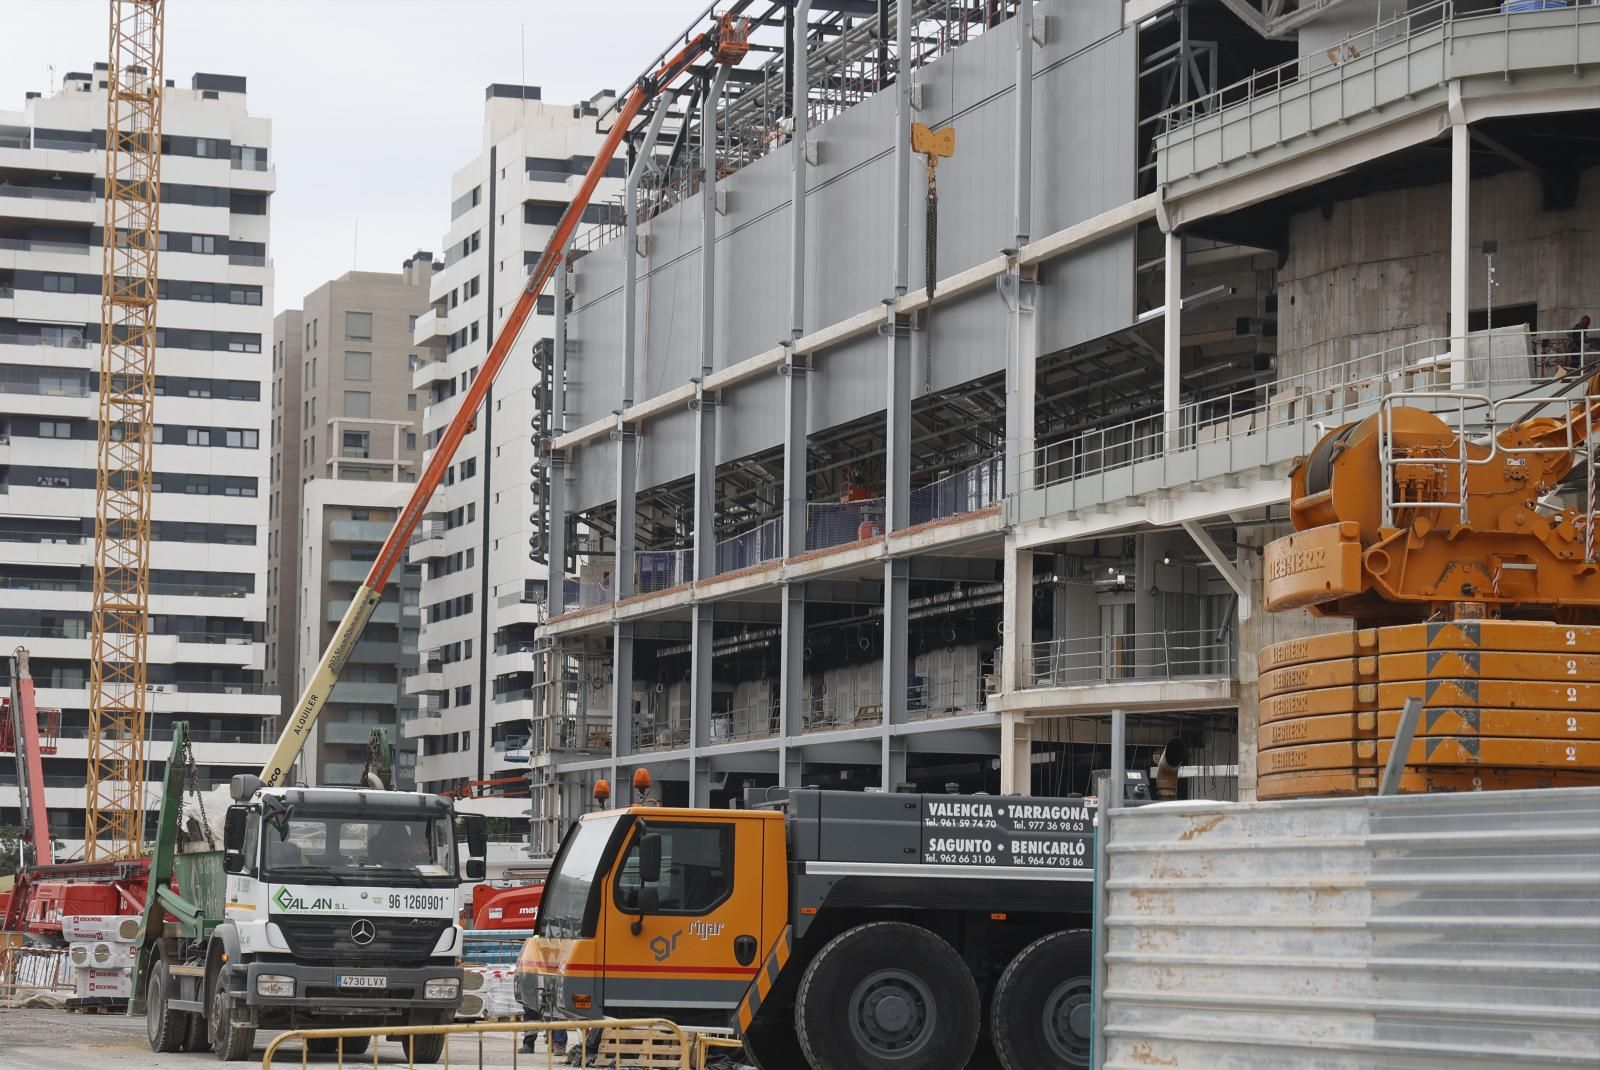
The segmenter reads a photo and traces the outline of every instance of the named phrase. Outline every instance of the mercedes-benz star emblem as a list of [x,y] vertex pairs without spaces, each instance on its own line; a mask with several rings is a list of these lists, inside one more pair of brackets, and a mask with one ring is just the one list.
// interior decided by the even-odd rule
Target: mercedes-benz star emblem
[[363,947],[372,943],[376,936],[376,930],[374,924],[369,919],[359,919],[351,925],[350,931],[353,942]]

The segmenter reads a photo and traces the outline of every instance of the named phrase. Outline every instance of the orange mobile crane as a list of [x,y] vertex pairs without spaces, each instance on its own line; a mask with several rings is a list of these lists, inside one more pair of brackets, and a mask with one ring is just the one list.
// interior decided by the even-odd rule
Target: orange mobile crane
[[[1400,790],[1441,791],[1600,784],[1600,546],[1597,542],[1600,375],[1568,381],[1557,396],[1493,399],[1443,393],[1430,395],[1456,428],[1435,412],[1384,401],[1375,415],[1330,431],[1291,473],[1291,517],[1298,532],[1267,545],[1264,557],[1265,602],[1269,611],[1305,607],[1318,616],[1352,618],[1357,630],[1277,643],[1259,657],[1258,797],[1373,793],[1392,750],[1404,750]],[[1581,506],[1559,506],[1553,499],[1582,462]],[[1408,699],[1421,704],[1407,731],[1400,717]],[[1469,413],[1483,422],[1478,434],[1468,433]],[[1516,420],[1501,413],[1532,409],[1535,414]]]
[[472,429],[478,409],[513,348],[539,296],[563,262],[566,249],[605,171],[641,112],[704,56],[718,64],[733,66],[741,61],[749,51],[749,25],[739,14],[753,0],[737,0],[709,29],[688,41],[657,69],[636,83],[619,109],[606,139],[562,217],[460,405],[442,435],[414,489],[301,694],[261,775],[266,787],[281,785],[326,701],[394,569],[400,564],[411,536],[443,478],[463,437]]

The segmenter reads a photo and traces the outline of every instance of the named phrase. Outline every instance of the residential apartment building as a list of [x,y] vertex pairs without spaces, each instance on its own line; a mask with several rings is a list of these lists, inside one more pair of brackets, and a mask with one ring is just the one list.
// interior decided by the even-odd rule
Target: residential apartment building
[[[743,788],[785,785],[1056,793],[1094,791],[1093,770],[1110,767],[1110,711],[1128,712],[1128,768],[1147,768],[1171,738],[1187,746],[1182,789],[1191,797],[1251,797],[1255,782],[1256,651],[1270,642],[1348,623],[1261,611],[1261,546],[1287,530],[1288,468],[1330,429],[1430,391],[1496,396],[1550,388],[1600,295],[1600,155],[1586,133],[1600,117],[1600,6],[1224,0],[1022,0],[954,4],[901,0],[879,21],[823,9],[791,33],[758,25],[749,56],[686,133],[636,154],[637,218],[576,262],[562,284],[572,303],[553,353],[552,410],[565,414],[547,455],[551,582],[534,756],[534,850],[547,850],[602,776],[619,786],[647,768],[667,803],[723,806]],[[955,152],[932,173],[906,136],[912,121],[953,131]],[[655,104],[692,114],[693,81]],[[1481,433],[1490,404],[1471,403],[1468,433]]]
[[[421,597],[421,664],[410,685],[422,706],[405,731],[421,741],[416,773],[419,787],[435,791],[526,771],[504,759],[528,737],[532,714],[532,641],[543,612],[544,567],[530,539],[530,517],[538,511],[530,485],[543,380],[534,363],[548,356],[554,306],[545,296],[455,456],[411,547],[410,559],[425,566]],[[433,448],[524,286],[525,275],[542,250],[602,140],[596,119],[615,97],[607,93],[577,105],[546,103],[537,87],[494,84],[485,93],[482,152],[453,175],[449,226],[444,235],[444,267],[433,275],[432,309],[418,321],[414,340],[425,352],[412,384],[424,397],[424,448]],[[601,187],[600,200],[615,194],[620,166]]]
[[[436,265],[430,252],[419,252],[405,261],[399,273],[349,272],[306,295],[301,308],[280,312],[274,322],[267,590],[266,667],[283,696],[297,696],[320,654],[342,612],[331,608],[348,601],[384,538],[377,530],[417,480],[423,403],[410,382],[420,354],[412,341],[415,322],[429,307],[429,288]],[[325,722],[301,774],[316,784],[348,781],[348,736],[365,743],[371,726],[387,726],[398,743],[399,717],[414,706],[403,699],[401,649],[415,655],[415,589],[413,565],[390,594],[394,604],[370,624],[321,720]],[[334,728],[343,722],[368,728]]]
[[[149,780],[159,782],[174,720],[188,721],[203,781],[221,783],[237,772],[258,770],[275,736],[278,695],[263,680],[267,521],[269,356],[274,283],[270,255],[270,204],[275,186],[269,119],[251,113],[243,77],[198,73],[182,88],[166,83],[160,221],[161,240],[156,382],[149,658]],[[105,119],[104,66],[69,75],[48,95],[30,94],[18,109],[0,110],[0,645],[29,647],[41,706],[62,709],[62,740],[44,763],[50,822],[75,853],[83,837],[96,478]],[[17,824],[16,794],[8,757],[0,757],[1,824]]]

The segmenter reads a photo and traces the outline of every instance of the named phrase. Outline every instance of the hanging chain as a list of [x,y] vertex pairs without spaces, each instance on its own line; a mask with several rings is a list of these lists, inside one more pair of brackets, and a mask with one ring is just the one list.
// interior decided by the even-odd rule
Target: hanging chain
[[199,787],[198,771],[193,755],[191,738],[186,732],[180,760],[183,766],[187,791],[195,796],[200,818],[200,822],[205,838],[208,850],[213,851],[217,849],[212,829],[205,810],[204,795]]

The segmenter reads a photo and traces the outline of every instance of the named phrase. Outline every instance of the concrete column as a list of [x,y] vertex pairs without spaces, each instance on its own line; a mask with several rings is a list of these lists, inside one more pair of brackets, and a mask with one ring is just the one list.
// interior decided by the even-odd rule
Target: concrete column
[[1452,387],[1459,388],[1465,385],[1468,373],[1467,358],[1467,343],[1469,304],[1470,185],[1471,179],[1470,130],[1465,121],[1456,121],[1451,127],[1450,300],[1450,319],[1451,353],[1450,376]]
[[1006,344],[1006,429],[1005,484],[1008,495],[1014,495],[1034,484],[1038,345],[1035,306],[1037,287],[1035,269],[1014,269],[1000,278],[1001,291],[1008,308]]
[[780,783],[784,786],[798,786],[798,781],[789,779],[791,775],[798,775],[800,767],[799,752],[795,745],[804,728],[806,690],[804,676],[805,628],[805,584],[789,583],[782,588],[780,647]]
[[548,525],[546,543],[548,564],[547,577],[547,613],[550,618],[565,613],[566,497],[567,462],[563,453],[555,452],[549,456],[548,501]]
[[709,807],[709,759],[699,756],[699,750],[711,744],[710,722],[712,702],[714,623],[714,610],[710,604],[695,603],[691,608],[690,753],[689,805],[695,807]]
[[1008,711],[1001,714],[1000,775],[1000,794],[1031,794],[1031,723],[1026,714],[1020,711]]
[[1008,692],[1022,689],[1026,684],[1031,661],[1033,637],[1033,552],[1017,547],[1015,536],[1007,534],[1004,552],[1002,648],[1001,681],[1002,690]]
[[634,428],[619,421],[619,426],[614,435],[617,442],[617,478],[615,552],[612,589],[614,602],[633,596],[636,542],[637,462],[637,437]]
[[621,404],[624,411],[633,405],[635,398],[638,331],[637,327],[638,223],[638,190],[645,173],[653,168],[653,152],[661,129],[669,109],[664,100],[656,109],[637,157],[625,182],[625,222],[624,337],[624,361]]
[[1165,284],[1163,406],[1168,450],[1179,448],[1182,444],[1181,377],[1181,313],[1184,259],[1183,238],[1175,231],[1165,234]]
[[[882,687],[884,752],[886,763],[891,739],[892,726],[906,723],[907,685],[910,665],[908,617],[910,562],[904,558],[887,560],[884,567],[883,614],[883,667]],[[885,788],[892,788],[893,783],[885,779]]]
[[613,790],[613,798],[620,802],[624,797],[626,785],[619,783],[619,772],[626,772],[627,768],[622,761],[632,754],[633,714],[632,688],[633,678],[634,628],[633,623],[618,623],[613,626],[612,708],[612,743],[609,776]]

